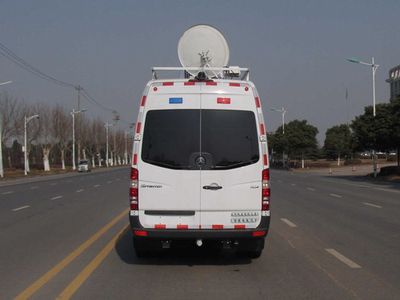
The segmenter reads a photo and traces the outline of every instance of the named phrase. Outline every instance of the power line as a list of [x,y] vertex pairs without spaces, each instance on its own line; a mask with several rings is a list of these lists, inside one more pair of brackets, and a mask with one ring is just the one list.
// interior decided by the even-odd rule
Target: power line
[[0,54],[14,63],[20,67],[36,76],[53,83],[63,87],[73,88],[73,89],[84,92],[81,94],[89,101],[103,109],[107,111],[115,112],[115,110],[106,106],[99,102],[87,92],[87,90],[78,85],[63,81],[56,78],[43,72],[30,64],[16,54],[10,49],[0,42]]
[[4,45],[5,44],[0,43],[0,54],[16,64],[27,71],[41,78],[49,81],[58,85],[65,87],[75,88],[77,86],[73,84],[63,81],[60,80],[41,71],[35,67],[31,65],[23,59],[17,55],[11,50]]

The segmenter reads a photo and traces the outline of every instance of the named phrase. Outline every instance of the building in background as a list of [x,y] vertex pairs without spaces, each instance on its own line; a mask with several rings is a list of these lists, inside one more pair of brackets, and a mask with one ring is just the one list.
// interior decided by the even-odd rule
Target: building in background
[[392,100],[400,97],[400,65],[397,66],[389,70],[389,77],[386,81],[390,84],[390,100]]

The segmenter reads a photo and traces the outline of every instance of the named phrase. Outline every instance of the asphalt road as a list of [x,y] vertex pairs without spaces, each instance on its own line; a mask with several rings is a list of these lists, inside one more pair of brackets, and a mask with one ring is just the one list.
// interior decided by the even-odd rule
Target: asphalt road
[[135,257],[132,247],[127,215],[129,178],[129,169],[119,169],[101,173],[84,174],[71,177],[56,177],[49,180],[0,187],[0,299],[24,298],[39,299],[131,299],[359,299],[400,299],[400,187],[395,185],[381,185],[350,178],[272,171],[272,223],[262,257],[253,260],[237,257],[232,249],[216,253],[206,248],[172,249],[155,257],[140,259]]

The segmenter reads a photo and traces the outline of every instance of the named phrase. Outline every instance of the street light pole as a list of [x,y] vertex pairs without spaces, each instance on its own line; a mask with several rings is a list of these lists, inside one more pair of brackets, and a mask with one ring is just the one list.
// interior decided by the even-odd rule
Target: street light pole
[[[372,90],[373,110],[373,116],[375,119],[376,115],[376,84],[375,82],[376,72],[379,66],[379,65],[375,63],[374,57],[372,57],[371,63],[361,61],[355,58],[351,58],[345,59],[351,63],[355,63],[365,65],[371,67],[372,71]],[[372,150],[373,160],[373,167],[374,177],[377,177],[377,166],[375,149]]]
[[38,113],[27,118],[25,114],[24,119],[24,175],[26,175],[28,174],[27,165],[28,161],[27,150],[27,125],[32,119],[39,118],[39,117]]
[[[286,134],[285,133],[285,115],[287,111],[286,111],[283,106],[281,109],[271,108],[271,110],[276,112],[280,112],[282,116],[282,135]],[[284,158],[284,148],[282,151],[282,166],[285,167]]]
[[109,127],[113,126],[113,124],[107,122],[104,124],[106,131],[106,166],[109,167]]
[[[2,124],[3,122],[2,117],[2,113],[0,113],[0,177],[3,178],[4,176],[3,162],[2,153]],[[13,82],[11,81],[8,81],[0,83],[0,86],[5,85]]]
[[86,111],[86,109],[82,109],[82,110],[75,111],[75,109],[73,109],[71,113],[72,119],[72,169],[75,170],[76,170],[76,166],[75,151],[75,114],[77,114],[82,113]]

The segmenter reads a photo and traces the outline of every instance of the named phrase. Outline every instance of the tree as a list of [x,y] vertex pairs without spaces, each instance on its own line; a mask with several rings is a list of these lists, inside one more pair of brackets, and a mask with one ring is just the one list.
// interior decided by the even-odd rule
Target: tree
[[352,134],[349,125],[345,124],[334,126],[326,130],[326,136],[324,144],[324,149],[328,157],[337,157],[337,165],[340,166],[340,160],[342,155],[347,155],[351,154],[352,150]]
[[67,111],[61,106],[57,105],[53,111],[54,135],[58,143],[58,147],[60,151],[62,169],[65,170],[65,153],[68,148],[69,142],[71,138],[72,126],[72,122],[71,117]]
[[42,150],[44,171],[50,171],[50,164],[49,160],[50,152],[58,141],[55,134],[54,119],[55,114],[54,110],[49,105],[45,104],[38,104],[36,107],[36,111],[40,112],[39,133],[38,142],[40,143]]
[[272,144],[274,151],[287,153],[288,157],[293,158],[301,158],[302,162],[302,167],[304,167],[304,159],[306,156],[313,155],[318,151],[318,145],[316,137],[318,133],[318,129],[314,126],[310,124],[305,120],[295,120],[290,122],[285,125],[285,132],[283,135],[282,125],[277,129],[275,133],[269,141],[270,145]]
[[353,130],[358,150],[376,150],[386,152],[390,150],[394,147],[393,134],[393,122],[392,105],[387,103],[376,105],[376,115],[374,118],[372,111],[372,107],[370,106],[365,107],[364,114],[356,117],[352,122],[351,127]]

